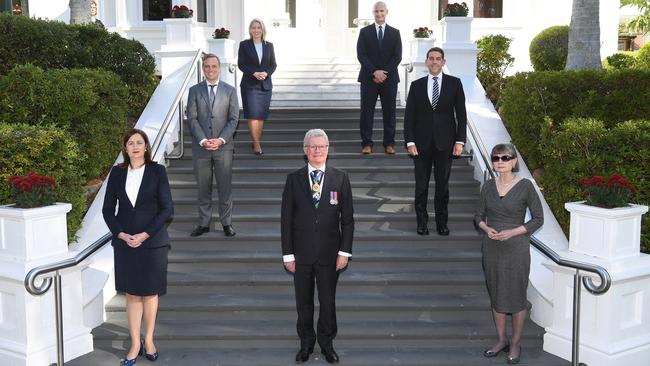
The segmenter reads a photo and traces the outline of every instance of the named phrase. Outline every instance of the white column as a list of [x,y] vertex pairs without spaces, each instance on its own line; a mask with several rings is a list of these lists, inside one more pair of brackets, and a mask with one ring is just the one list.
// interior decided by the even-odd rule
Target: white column
[[166,41],[156,53],[160,58],[160,63],[161,75],[163,78],[170,75],[180,67],[186,64],[192,60],[198,48],[195,45],[195,33],[194,29],[197,25],[193,18],[167,18],[163,20],[166,28]]
[[471,29],[472,17],[445,17],[440,20],[441,30],[441,40],[437,45],[441,47],[445,53],[446,65],[450,74],[468,80],[473,80],[476,75],[476,61],[478,50],[477,46],[471,39]]
[[[220,80],[221,80],[237,88],[235,77],[235,73],[237,73],[239,81],[241,78],[241,72],[237,69],[235,53],[235,41],[230,39],[208,39],[208,52],[216,54],[219,58],[221,63]],[[231,68],[234,72],[230,72]]]

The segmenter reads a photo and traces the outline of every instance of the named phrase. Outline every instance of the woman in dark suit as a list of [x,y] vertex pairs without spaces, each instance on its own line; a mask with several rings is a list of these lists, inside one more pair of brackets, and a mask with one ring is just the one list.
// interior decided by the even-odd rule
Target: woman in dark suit
[[[528,303],[526,295],[530,270],[530,236],[543,225],[543,209],[535,187],[531,181],[515,174],[519,170],[516,150],[512,144],[498,144],[492,150],[491,157],[493,168],[499,175],[496,179],[485,182],[481,191],[481,195],[475,216],[475,222],[486,234],[482,242],[483,267],[498,339],[497,343],[491,348],[484,351],[484,357],[496,357],[501,351],[508,352],[507,364],[515,364],[519,362],[521,353],[521,338],[524,324],[527,314]],[[507,314],[512,314],[512,338],[509,345],[506,333],[506,318]],[[531,215],[530,220],[525,221],[527,208]]]
[[262,155],[261,140],[264,121],[268,118],[272,92],[272,83],[271,76],[277,67],[276,63],[273,44],[265,41],[266,33],[264,23],[259,19],[255,18],[250,22],[249,29],[250,39],[240,42],[238,53],[238,67],[243,73],[240,84],[244,116],[248,121],[248,126],[251,137],[253,154]]
[[[114,248],[115,286],[117,291],[126,294],[128,323],[131,340],[131,345],[122,366],[134,366],[138,355],[145,355],[148,360],[155,361],[158,357],[158,353],[153,341],[159,296],[166,294],[167,278],[167,259],[170,241],[165,225],[170,221],[173,215],[173,207],[170,189],[165,167],[156,163],[151,160],[151,149],[147,136],[142,130],[130,129],[124,136],[122,150],[124,162],[113,167],[108,178],[102,213],[106,223],[113,235],[112,244]],[[145,328],[144,342],[139,338],[142,320]]]

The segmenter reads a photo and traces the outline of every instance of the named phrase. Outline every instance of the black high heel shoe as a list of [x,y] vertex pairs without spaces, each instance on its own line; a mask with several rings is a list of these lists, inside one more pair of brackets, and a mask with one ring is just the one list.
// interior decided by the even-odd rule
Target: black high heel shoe
[[485,350],[483,354],[484,356],[485,357],[490,358],[498,356],[501,351],[506,352],[506,353],[510,351],[510,347],[508,343],[506,343],[502,348],[496,351],[493,351],[490,349]]
[[261,146],[260,144],[260,149],[258,150],[255,149],[255,145],[256,144],[252,143],[251,148],[254,154],[255,155],[259,155],[257,156],[263,155],[263,149],[262,151]]
[[507,364],[518,364],[520,361],[521,352],[522,352],[521,346],[519,346],[519,354],[517,357],[513,357],[509,356],[507,358]]
[[157,351],[152,354],[147,353],[145,348],[144,346],[144,342],[142,342],[141,353],[141,355],[144,354],[145,358],[150,361],[153,362],[157,360],[159,356],[158,352]]

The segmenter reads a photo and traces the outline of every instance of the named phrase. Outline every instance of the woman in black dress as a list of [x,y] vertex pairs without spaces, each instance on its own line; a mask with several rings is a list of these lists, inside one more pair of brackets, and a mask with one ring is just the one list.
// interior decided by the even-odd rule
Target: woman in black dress
[[[166,294],[167,280],[167,259],[170,242],[166,227],[173,215],[173,207],[171,193],[165,167],[156,163],[151,160],[151,150],[146,133],[137,129],[131,129],[124,136],[122,150],[124,162],[113,167],[108,179],[102,212],[106,223],[113,235],[112,244],[114,251],[115,283],[116,291],[126,294],[128,325],[131,338],[131,346],[122,365],[129,366],[135,364],[138,355],[145,355],[147,359],[154,361],[159,357],[153,339],[159,296]],[[144,342],[140,340],[141,325],[144,321]]]
[[[501,351],[508,352],[507,364],[515,364],[519,362],[521,351],[521,337],[527,313],[528,304],[526,295],[530,268],[530,235],[543,225],[543,211],[540,199],[532,182],[515,174],[518,170],[517,153],[512,144],[498,144],[492,150],[491,157],[493,168],[500,175],[495,179],[484,183],[475,216],[475,222],[486,234],[483,239],[482,248],[484,273],[498,338],[498,342],[491,348],[484,352],[484,357],[496,357]],[[509,344],[506,333],[506,318],[507,314],[512,314],[512,338]],[[527,208],[530,212],[532,219],[525,221]]]
[[250,39],[240,42],[238,53],[238,67],[243,73],[240,84],[242,99],[244,118],[248,120],[248,127],[252,142],[253,154],[262,155],[261,140],[264,122],[268,118],[272,93],[272,81],[271,76],[276,68],[276,63],[273,44],[265,40],[266,32],[264,24],[261,20],[256,18],[251,21],[249,27]]

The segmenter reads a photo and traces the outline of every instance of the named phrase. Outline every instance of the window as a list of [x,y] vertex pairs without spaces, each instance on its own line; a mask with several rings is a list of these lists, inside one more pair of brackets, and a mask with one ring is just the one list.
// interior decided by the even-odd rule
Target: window
[[503,0],[474,0],[473,17],[478,18],[502,18],[502,14]]
[[12,10],[12,0],[0,0],[0,12],[11,12]]
[[143,14],[143,20],[148,21],[162,20],[165,18],[171,17],[171,9],[172,7],[171,0],[143,0],[142,4]]
[[198,0],[197,5],[196,14],[196,18],[197,22],[207,23],[207,19],[206,0]]

